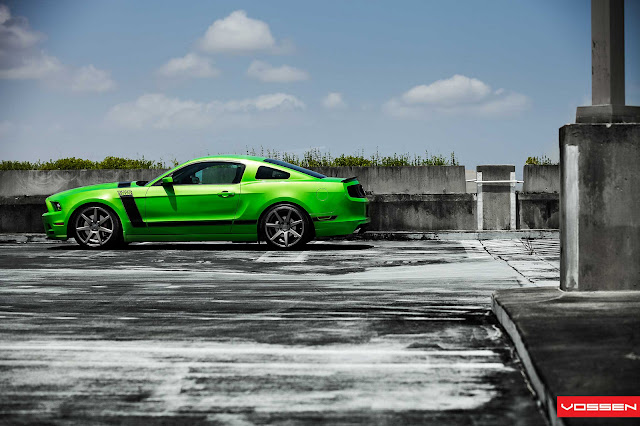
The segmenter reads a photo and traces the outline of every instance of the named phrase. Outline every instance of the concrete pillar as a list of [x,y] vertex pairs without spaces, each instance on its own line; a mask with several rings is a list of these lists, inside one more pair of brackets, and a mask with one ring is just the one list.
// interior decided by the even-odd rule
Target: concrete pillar
[[482,173],[477,171],[476,174],[476,183],[477,187],[476,190],[477,194],[476,196],[477,201],[476,212],[477,226],[477,230],[483,230],[484,226],[483,209],[483,194]]
[[640,178],[640,124],[572,124],[560,128],[561,179],[563,184],[561,191],[561,290],[640,290]]
[[591,6],[592,60],[592,105],[625,105],[624,33],[624,0],[592,0]]
[[[511,165],[481,165],[476,168],[477,172],[481,173],[482,181],[504,181],[506,183],[496,184],[482,184],[482,195],[478,186],[479,197],[482,201],[482,207],[478,204],[478,215],[482,210],[483,225],[482,229],[489,230],[510,230],[512,225],[511,210],[512,199],[511,192],[511,185],[505,181],[511,180],[511,173],[515,173],[515,166]],[[515,201],[513,204],[515,209]]]
[[637,188],[640,181],[640,107],[624,106],[624,0],[592,0],[592,69],[593,105],[577,108],[576,123],[560,128],[561,200],[560,204],[561,220],[561,290],[640,290],[640,192]]
[[640,116],[640,106],[625,106],[624,12],[624,0],[592,0],[591,6],[592,58],[592,106],[577,107],[576,123],[637,123]]

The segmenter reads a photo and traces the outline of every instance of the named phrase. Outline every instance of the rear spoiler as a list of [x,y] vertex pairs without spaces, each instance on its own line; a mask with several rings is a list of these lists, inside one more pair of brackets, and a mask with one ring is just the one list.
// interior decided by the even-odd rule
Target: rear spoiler
[[357,180],[357,176],[352,177],[348,178],[342,180],[341,182],[343,183],[347,183],[350,182],[355,181]]

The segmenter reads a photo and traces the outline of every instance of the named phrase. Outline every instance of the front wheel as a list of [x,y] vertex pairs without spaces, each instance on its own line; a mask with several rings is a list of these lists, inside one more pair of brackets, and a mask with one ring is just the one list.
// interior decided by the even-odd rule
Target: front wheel
[[119,245],[122,239],[122,231],[120,222],[115,212],[106,206],[98,205],[87,205],[80,208],[73,216],[70,225],[73,230],[73,235],[78,244],[84,248],[111,248]]
[[297,248],[302,246],[309,241],[311,233],[310,224],[307,215],[298,207],[292,204],[279,204],[270,208],[263,217],[260,226],[263,237],[267,244],[273,248],[284,250]]

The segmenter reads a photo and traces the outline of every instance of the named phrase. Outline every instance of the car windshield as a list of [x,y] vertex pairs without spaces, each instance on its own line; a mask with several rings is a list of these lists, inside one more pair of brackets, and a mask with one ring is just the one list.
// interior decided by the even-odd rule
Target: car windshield
[[314,177],[322,179],[327,177],[326,176],[308,169],[297,166],[280,160],[268,159],[264,159],[265,162],[274,164],[294,170],[308,175]]

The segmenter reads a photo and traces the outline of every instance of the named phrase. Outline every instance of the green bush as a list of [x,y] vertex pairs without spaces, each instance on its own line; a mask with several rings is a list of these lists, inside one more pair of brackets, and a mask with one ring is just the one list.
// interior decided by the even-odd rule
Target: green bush
[[527,165],[557,165],[558,163],[559,162],[554,162],[546,156],[542,155],[541,157],[528,157],[525,163]]
[[163,161],[157,161],[145,160],[144,157],[140,159],[133,159],[110,156],[99,162],[72,157],[55,160],[50,160],[46,162],[12,161],[0,160],[0,170],[71,170],[94,169],[163,169],[173,167],[179,164],[176,160],[171,161],[168,167]]
[[[459,165],[453,152],[448,159],[441,155],[429,155],[426,151],[424,157],[407,153],[382,156],[377,152],[370,156],[365,156],[364,151],[332,157],[330,153],[321,151],[317,149],[311,149],[304,152],[302,156],[289,153],[281,153],[275,150],[265,149],[261,147],[259,153],[254,149],[247,149],[245,154],[279,159],[305,168],[324,167],[337,167],[346,166],[357,167],[380,166],[387,167],[404,166]],[[178,162],[174,159],[168,162],[147,160],[143,157],[136,159],[109,156],[100,161],[94,161],[72,157],[55,160],[31,162],[27,161],[0,161],[0,170],[70,170],[93,169],[163,169],[177,166]]]

